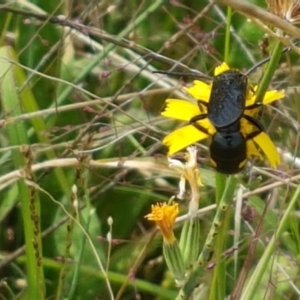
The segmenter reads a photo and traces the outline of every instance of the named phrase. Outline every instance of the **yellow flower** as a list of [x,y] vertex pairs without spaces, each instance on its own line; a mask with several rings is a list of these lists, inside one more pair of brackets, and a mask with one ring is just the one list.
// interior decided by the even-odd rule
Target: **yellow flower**
[[156,225],[159,227],[162,232],[164,239],[164,240],[167,244],[171,244],[175,242],[175,237],[173,231],[173,226],[178,215],[179,211],[178,204],[176,203],[169,205],[165,203],[159,203],[155,205],[152,205],[152,209],[151,213],[145,216],[148,220],[155,221]]
[[[193,86],[184,89],[194,98],[201,101],[196,104],[185,100],[177,99],[167,99],[165,109],[161,114],[166,117],[188,122],[194,117],[207,113],[207,107],[200,102],[208,103],[209,101],[212,87],[212,83],[208,84],[202,81],[196,80]],[[169,147],[169,156],[181,150],[210,136],[213,136],[216,132],[216,130],[207,117],[203,119],[196,121],[198,125],[206,130],[208,132],[203,132],[191,124],[185,126],[175,130],[163,139],[163,143]],[[245,118],[240,118],[240,131],[247,141],[246,140],[247,154],[246,152],[247,157],[254,156],[263,159],[257,147],[259,147],[267,158],[272,168],[275,167],[280,163],[280,158],[275,146],[269,137],[265,132],[261,132],[251,139],[247,139],[247,136],[252,133],[254,125]],[[266,93],[262,102],[263,106],[269,104],[284,97],[284,91],[271,90]],[[256,100],[256,94],[257,86],[252,87],[249,84],[246,99],[245,108],[255,104]],[[216,68],[214,74],[216,76],[230,69],[227,64],[224,63]],[[255,109],[245,109],[244,114],[254,118],[258,114],[259,108]]]

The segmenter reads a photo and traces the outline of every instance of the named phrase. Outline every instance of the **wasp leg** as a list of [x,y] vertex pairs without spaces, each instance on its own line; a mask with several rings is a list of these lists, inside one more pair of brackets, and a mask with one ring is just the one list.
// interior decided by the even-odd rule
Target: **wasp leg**
[[207,112],[208,103],[202,100],[197,100],[197,104],[199,108],[200,112],[204,112],[206,110],[202,107],[204,106],[206,109]]
[[255,131],[251,133],[246,136],[246,140],[249,140],[254,138],[259,135],[262,131],[260,130],[256,130],[258,131]]
[[262,102],[258,102],[256,103],[255,103],[249,106],[245,107],[245,110],[249,110],[261,107],[263,104]]
[[195,116],[192,118],[191,118],[189,122],[193,124],[194,123],[200,120],[202,120],[206,118],[207,118],[207,114],[202,114]]
[[253,117],[248,115],[243,115],[243,117],[253,125],[257,127],[259,131],[259,132],[264,131],[264,127],[263,126],[260,122],[260,121]]
[[188,122],[192,125],[198,129],[198,130],[203,132],[209,135],[210,135],[210,134],[207,129],[202,126],[201,125],[197,123],[197,121],[202,120],[206,118],[207,118],[207,114],[201,114],[203,115],[199,115],[192,118],[192,119]]
[[208,106],[208,102],[206,102],[202,100],[197,99],[197,103],[198,102],[207,107]]
[[251,116],[247,115],[243,115],[244,118],[258,129],[251,133],[246,136],[246,140],[252,139],[258,135],[262,132],[264,131],[263,125],[256,119]]

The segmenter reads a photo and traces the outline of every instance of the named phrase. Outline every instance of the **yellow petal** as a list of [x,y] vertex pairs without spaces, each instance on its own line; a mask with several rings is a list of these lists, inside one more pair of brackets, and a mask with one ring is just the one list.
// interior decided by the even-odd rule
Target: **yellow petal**
[[192,97],[198,100],[201,100],[208,103],[210,97],[211,91],[211,85],[201,81],[197,80],[195,80],[194,83],[194,85],[188,88],[184,88],[184,90],[188,92]]
[[247,157],[255,156],[262,160],[263,158],[261,154],[259,152],[254,142],[252,141],[254,140],[247,140]]
[[247,94],[245,106],[247,107],[250,106],[254,104],[256,100],[256,94],[253,93],[253,91],[249,90]]
[[208,137],[209,136],[205,133],[199,130],[192,125],[187,125],[172,132],[164,138],[162,142],[167,146],[169,147],[169,151],[168,154],[171,155],[195,143]]
[[215,127],[211,124],[208,118],[205,118],[205,119],[198,121],[197,124],[199,124],[199,125],[207,130],[210,136],[213,136],[214,135],[216,131]]
[[[254,131],[259,130],[254,125],[244,118],[241,118],[240,123],[241,125],[240,130],[244,137],[246,137]],[[253,115],[249,113],[248,112],[247,110],[247,115]],[[251,110],[251,112],[254,111],[254,110]],[[254,109],[256,110],[258,109]]]
[[273,168],[277,167],[280,162],[280,157],[278,152],[275,146],[270,138],[265,132],[261,132],[260,134],[253,138],[253,139],[255,142],[261,149],[267,158],[272,168]]
[[191,102],[183,100],[177,99],[167,99],[166,102],[166,106],[164,110],[161,114],[162,115],[166,117],[173,118],[179,120],[188,121],[195,116],[201,114],[199,107],[195,104]]
[[214,76],[216,76],[230,69],[228,65],[224,62],[220,65],[221,66],[216,67],[214,71]]
[[[285,94],[284,90],[276,91],[278,90],[270,90],[272,91],[267,91],[265,94],[263,101],[262,100],[263,105],[266,105],[278,100],[284,97],[285,95]],[[246,99],[246,107],[247,107],[255,103],[256,101],[256,94],[250,91],[249,91],[248,95]],[[255,88],[257,88],[256,86]],[[253,115],[252,113],[251,115]]]
[[[258,106],[257,108],[250,109],[246,109],[244,110],[244,114],[247,115],[254,117],[256,117],[261,109],[262,108]],[[248,106],[252,104],[250,104],[248,105],[246,102],[246,107]]]
[[267,91],[264,97],[263,102],[264,105],[269,104],[286,96],[284,90],[276,91],[278,90],[270,90],[272,91]]

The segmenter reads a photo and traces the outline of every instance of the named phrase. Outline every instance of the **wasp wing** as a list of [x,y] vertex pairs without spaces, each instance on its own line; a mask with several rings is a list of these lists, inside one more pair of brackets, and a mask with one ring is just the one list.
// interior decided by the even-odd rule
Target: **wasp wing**
[[208,106],[208,117],[211,122],[216,127],[222,128],[230,125],[240,119],[244,112],[247,93],[247,86],[248,82],[246,76],[239,72],[234,70],[230,70],[215,77],[213,82],[212,89]]

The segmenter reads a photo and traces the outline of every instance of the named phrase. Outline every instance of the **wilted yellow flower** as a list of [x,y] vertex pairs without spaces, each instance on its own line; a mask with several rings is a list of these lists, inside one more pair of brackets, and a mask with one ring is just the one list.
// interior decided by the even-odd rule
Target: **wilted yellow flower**
[[166,203],[159,203],[155,205],[152,205],[152,209],[151,213],[145,216],[148,220],[155,221],[156,224],[160,229],[162,233],[164,240],[167,244],[171,244],[175,242],[176,240],[173,232],[173,228],[176,218],[177,217],[179,212],[179,208],[177,203],[173,203],[170,205]]
[[189,184],[191,189],[191,197],[189,207],[189,213],[191,218],[197,217],[197,212],[199,204],[200,196],[199,188],[202,184],[197,162],[197,153],[198,149],[192,146],[187,148],[187,152],[185,155],[186,162],[184,163],[178,160],[171,158],[169,158],[170,167],[175,167],[181,171],[181,176],[179,184],[179,193],[176,198],[182,199],[185,193],[186,182],[187,180]]

